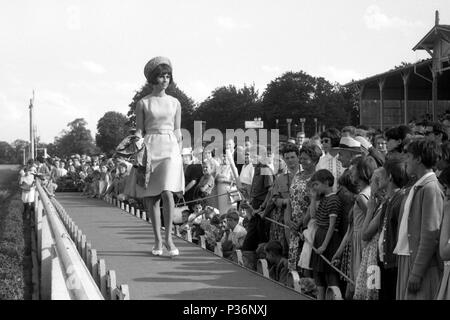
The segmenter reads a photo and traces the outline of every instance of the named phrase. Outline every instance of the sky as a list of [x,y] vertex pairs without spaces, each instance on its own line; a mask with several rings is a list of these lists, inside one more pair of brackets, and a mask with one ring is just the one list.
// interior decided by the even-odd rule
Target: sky
[[75,118],[85,118],[94,137],[98,120],[109,110],[127,114],[134,93],[145,84],[143,70],[147,61],[155,56],[168,56],[172,62],[174,80],[181,89],[197,103],[202,102],[217,87],[231,85],[240,87],[254,84],[261,94],[269,82],[289,71],[303,71],[341,84],[387,71],[403,61],[414,62],[428,57],[427,53],[411,49],[434,26],[435,10],[439,10],[441,24],[450,24],[450,0],[400,0],[392,1],[356,0],[349,1],[317,0],[306,1],[298,0],[166,0],[162,1],[136,0],[93,0],[89,1],[73,0],[1,1],[0,8],[0,141],[12,142],[16,139],[29,140],[29,123],[28,108],[33,89],[35,93],[34,110],[38,135],[42,142],[51,143]]

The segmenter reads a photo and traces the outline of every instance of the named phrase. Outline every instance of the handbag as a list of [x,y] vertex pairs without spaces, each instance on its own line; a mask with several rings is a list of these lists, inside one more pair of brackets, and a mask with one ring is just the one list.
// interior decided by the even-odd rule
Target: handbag
[[241,194],[236,185],[231,185],[228,191],[228,195],[231,203],[233,204],[243,200],[242,194]]

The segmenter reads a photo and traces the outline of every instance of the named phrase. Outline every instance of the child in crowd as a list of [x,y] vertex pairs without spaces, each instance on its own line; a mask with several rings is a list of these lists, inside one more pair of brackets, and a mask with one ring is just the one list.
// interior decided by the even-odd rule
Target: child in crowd
[[[349,251],[350,255],[345,257],[347,261],[344,266],[349,274],[351,279],[355,280],[359,271],[362,255],[362,251],[364,244],[362,238],[362,229],[367,210],[367,205],[371,192],[370,183],[373,173],[377,167],[375,160],[370,156],[368,157],[358,157],[352,160],[352,164],[350,168],[351,179],[353,184],[357,185],[359,192],[356,196],[354,204],[351,210],[351,216],[348,222],[347,230],[338,249],[332,259],[337,265],[341,258],[342,254],[346,251],[347,243],[350,242],[350,246]],[[353,296],[354,287],[347,285],[347,291],[345,296],[348,298]]]
[[111,177],[109,171],[108,173],[108,168],[106,164],[104,162],[100,167],[100,176],[98,184],[99,186],[98,194],[100,198],[102,198],[106,195],[106,191],[107,191],[111,182]]
[[189,221],[190,211],[186,209],[187,210],[183,210],[181,216],[182,214],[182,224],[179,229],[180,235],[185,238],[188,230],[191,230],[192,226],[190,225],[192,225]]
[[89,197],[92,198],[99,198],[100,194],[99,193],[99,183],[101,178],[101,174],[100,171],[96,170],[95,170],[92,175],[92,181],[90,185],[89,193]]
[[89,166],[86,171],[86,176],[84,179],[83,195],[90,196],[91,194],[92,189],[93,177],[94,172],[92,168],[92,167]]
[[121,161],[118,165],[118,172],[114,177],[111,184],[110,185],[104,194],[112,196],[113,198],[117,198],[119,195],[124,193],[126,182],[128,168],[126,163]]
[[269,274],[270,278],[274,280],[279,282],[284,285],[287,285],[289,271],[287,258],[283,257],[283,248],[280,242],[276,240],[272,240],[268,242],[264,245],[265,253],[265,257],[268,262],[269,266]]
[[[338,231],[338,227],[342,216],[342,204],[338,196],[332,191],[334,183],[334,176],[327,169],[323,169],[316,172],[311,178],[311,188],[313,191],[313,195],[310,206],[310,215],[314,217],[317,228],[314,238],[314,247],[317,248],[317,252],[313,252],[311,258],[311,265],[318,291],[318,300],[325,300],[325,292],[327,287],[334,287],[334,291],[340,291],[339,286],[339,276],[336,271],[329,266],[319,255],[322,255],[329,260],[333,257],[341,241],[341,237]],[[316,203],[320,198],[320,203],[316,208]]]
[[[391,157],[385,163],[383,167],[376,170],[372,177],[372,196],[370,202],[376,203],[380,199],[378,209],[369,210],[364,223],[363,230],[363,241],[369,241],[363,253],[363,261],[358,275],[355,299],[367,299],[395,300],[395,288],[397,280],[397,261],[396,257],[393,253],[397,238],[398,220],[402,200],[405,192],[403,188],[409,180],[406,171],[406,163],[402,157]],[[371,265],[378,265],[380,268],[380,290],[367,287],[367,268]],[[358,279],[362,280],[358,289]],[[375,207],[373,204],[368,207]]]
[[214,247],[215,247],[217,243],[220,243],[220,241],[223,236],[224,231],[224,227],[222,221],[222,220],[226,218],[223,215],[222,218],[217,215],[215,215],[211,218],[209,226],[204,226],[205,236],[207,249],[211,251],[214,251]]
[[[314,241],[316,230],[317,232],[317,226],[314,211],[310,211],[310,206],[305,213],[304,220],[304,225],[307,225],[307,229],[303,230],[302,234],[305,240],[303,244],[298,263],[297,267],[298,266],[301,271],[303,277],[313,278],[313,272],[311,267],[312,245]],[[311,199],[316,197],[316,193],[313,187],[313,183],[310,179],[307,184],[307,188],[309,193],[309,198]],[[315,203],[316,210],[320,200]]]
[[34,174],[36,174],[36,170],[33,164],[28,164],[24,171],[24,175],[20,177],[19,181],[19,185],[22,191],[22,195],[21,198],[24,205],[24,213],[26,219],[30,219],[34,201],[35,199],[35,191],[36,187]]
[[444,261],[444,269],[442,278],[440,286],[437,297],[438,300],[450,300],[450,167],[445,168],[440,175],[440,182],[444,185],[446,197],[444,211],[444,216],[442,221],[440,238],[439,247],[440,256]]
[[357,185],[360,191],[356,197],[354,206],[352,210],[353,214],[352,223],[353,223],[352,242],[352,257],[353,279],[356,279],[360,266],[362,255],[362,250],[365,244],[362,239],[362,229],[365,217],[367,213],[367,206],[371,192],[370,181],[374,172],[377,167],[375,160],[371,157],[359,157],[351,169],[351,178],[353,183]]

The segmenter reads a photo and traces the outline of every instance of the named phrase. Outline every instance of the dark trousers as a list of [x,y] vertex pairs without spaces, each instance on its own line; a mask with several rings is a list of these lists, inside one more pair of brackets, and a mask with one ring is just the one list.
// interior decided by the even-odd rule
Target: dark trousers
[[396,300],[396,295],[397,273],[397,267],[389,268],[385,268],[383,264],[378,260],[378,265],[380,268],[380,285],[381,287],[379,293],[379,300],[392,301]]
[[31,217],[31,213],[34,211],[33,208],[34,203],[24,203],[24,214],[26,219],[30,219]]

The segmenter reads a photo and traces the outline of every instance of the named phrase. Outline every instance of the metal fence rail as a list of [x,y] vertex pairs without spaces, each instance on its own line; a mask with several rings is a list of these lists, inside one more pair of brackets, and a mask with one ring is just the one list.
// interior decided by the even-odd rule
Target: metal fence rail
[[116,278],[116,274],[114,270],[107,270],[105,259],[97,259],[97,250],[93,248],[91,244],[83,233],[73,221],[67,213],[62,205],[53,197],[49,198],[57,211],[61,220],[68,232],[68,233],[75,244],[80,255],[101,292],[105,300],[130,300],[130,294],[128,284],[117,285]]
[[37,261],[39,265],[39,299],[51,300],[103,300],[103,296],[80,255],[75,244],[70,237],[60,219],[56,210],[39,180],[37,179],[36,183],[37,191],[35,197],[35,210],[34,225],[36,237]]

